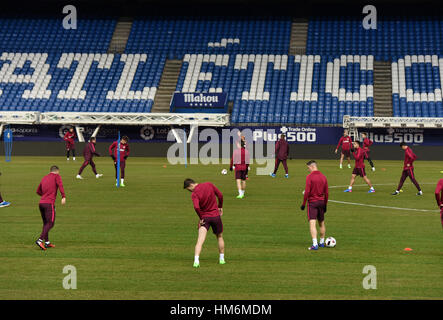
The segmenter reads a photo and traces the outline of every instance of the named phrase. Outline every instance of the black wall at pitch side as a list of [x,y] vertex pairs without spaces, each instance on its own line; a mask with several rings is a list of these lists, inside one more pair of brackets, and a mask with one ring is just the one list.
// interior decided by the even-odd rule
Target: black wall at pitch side
[[[63,156],[66,154],[65,147],[63,142],[24,142],[16,141],[13,145],[12,156]],[[336,159],[340,156],[334,154],[335,145],[326,145],[290,144],[290,157],[297,159]],[[131,156],[150,157],[166,157],[167,151],[172,143],[130,143],[131,151]],[[375,145],[371,150],[371,157],[375,160],[402,160],[404,157],[404,152],[396,145]],[[418,156],[420,160],[439,161],[443,161],[443,147],[431,146],[412,146],[413,150]],[[97,143],[97,151],[104,156],[108,156],[108,148],[111,143]],[[77,156],[81,158],[84,143],[77,143]],[[4,146],[1,142],[1,154],[4,155]]]

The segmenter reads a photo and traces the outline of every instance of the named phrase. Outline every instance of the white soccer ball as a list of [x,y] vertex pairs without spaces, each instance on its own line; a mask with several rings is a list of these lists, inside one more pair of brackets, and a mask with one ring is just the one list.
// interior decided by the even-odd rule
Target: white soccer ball
[[221,174],[226,175],[227,174],[227,170],[225,169],[224,168],[221,172]]
[[328,237],[325,242],[326,247],[332,248],[336,246],[336,239],[332,237]]

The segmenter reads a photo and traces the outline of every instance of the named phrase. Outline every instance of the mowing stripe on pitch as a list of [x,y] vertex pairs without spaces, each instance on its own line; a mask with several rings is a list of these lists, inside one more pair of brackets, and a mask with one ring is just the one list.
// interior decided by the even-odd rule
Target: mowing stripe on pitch
[[[387,183],[383,184],[373,184],[373,186],[396,186],[399,184],[397,183]],[[330,189],[335,188],[346,188],[350,185],[349,184],[347,185],[341,185],[329,186]],[[352,186],[355,187],[360,187],[369,186],[366,184],[356,184]],[[420,183],[420,185],[436,185],[436,183]]]
[[428,212],[438,212],[438,210],[421,209],[405,208],[396,207],[384,206],[368,204],[357,203],[351,202],[342,201],[332,200],[328,200],[328,202],[330,202],[342,204],[353,205],[369,207],[380,208],[386,209],[401,210],[411,211]]

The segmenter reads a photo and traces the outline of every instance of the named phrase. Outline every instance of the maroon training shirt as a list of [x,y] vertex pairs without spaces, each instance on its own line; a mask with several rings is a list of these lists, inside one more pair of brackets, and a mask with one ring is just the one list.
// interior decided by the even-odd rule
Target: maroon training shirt
[[354,151],[353,155],[355,159],[355,168],[365,168],[364,159],[365,153],[362,148],[359,148]]
[[[218,208],[222,208],[223,204],[223,196],[219,189],[213,184],[209,182],[199,183],[195,188],[192,193],[191,198],[193,202],[194,208],[200,219],[207,217],[215,217],[220,215]],[[217,199],[218,197],[218,205],[217,203]]]
[[413,167],[413,163],[417,158],[417,156],[415,155],[410,147],[407,147],[405,151],[404,167],[404,171],[406,169],[415,168]]
[[83,155],[86,160],[91,160],[95,154],[96,155],[99,156],[99,153],[96,152],[95,145],[93,142],[89,142],[85,147],[83,151]]
[[349,136],[342,136],[340,139],[336,149],[339,149],[340,146],[342,146],[342,150],[346,150],[346,151],[351,149],[352,143],[352,138]]
[[328,183],[326,177],[319,171],[312,171],[306,178],[306,183],[304,195],[303,205],[305,205],[307,201],[311,202],[320,201],[324,201],[326,206],[328,201]]
[[74,144],[75,140],[74,140],[76,136],[75,132],[73,132],[67,131],[65,135],[64,136],[64,141],[68,142],[66,143]]
[[248,170],[249,165],[250,161],[250,156],[249,151],[245,148],[240,148],[235,150],[234,150],[232,158],[231,156],[230,168],[232,168],[234,164],[235,166],[235,171],[244,171]]
[[289,150],[289,145],[287,141],[283,139],[281,139],[276,143],[275,148],[275,152],[276,158],[280,160],[284,160],[288,158]]
[[47,203],[54,204],[57,196],[57,191],[60,190],[60,193],[63,199],[66,197],[61,177],[59,174],[54,173],[50,173],[43,177],[37,189],[37,195],[41,196],[40,203]]
[[[130,151],[128,143],[122,144],[124,143],[120,143],[120,161],[125,161],[125,157],[129,156]],[[109,150],[109,155],[114,155],[114,156],[117,160],[118,142],[119,141],[115,141],[110,145]]]
[[368,138],[365,138],[363,141],[363,147],[365,150],[369,150],[369,148],[373,143],[373,141]]

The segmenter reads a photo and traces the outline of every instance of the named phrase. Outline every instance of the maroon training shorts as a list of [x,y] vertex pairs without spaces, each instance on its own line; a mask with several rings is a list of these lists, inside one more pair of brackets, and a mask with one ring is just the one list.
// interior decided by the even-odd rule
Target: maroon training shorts
[[66,141],[65,144],[66,142],[66,150],[75,150],[75,143],[70,142]]
[[206,217],[202,218],[204,222],[204,225],[203,225],[208,231],[210,227],[212,227],[213,233],[217,235],[217,234],[221,234],[223,231],[223,224],[221,218],[221,216],[217,216],[213,217]]
[[346,157],[350,157],[351,156],[350,151],[351,150],[343,150],[342,148],[342,154]]
[[354,168],[352,174],[354,174],[358,176],[362,177],[366,176],[365,169],[366,168]]
[[317,220],[320,222],[324,221],[325,209],[325,202],[323,201],[316,201],[312,202],[308,202],[307,210],[308,220]]
[[246,180],[247,176],[247,170],[236,170],[235,173],[235,179],[237,179]]

